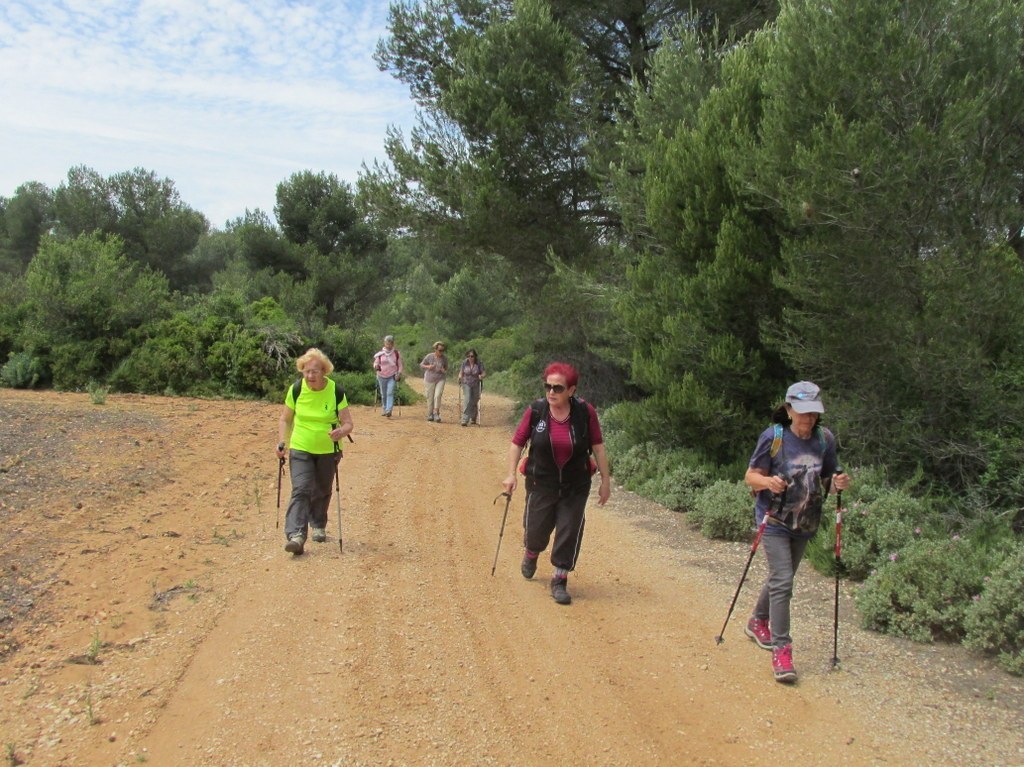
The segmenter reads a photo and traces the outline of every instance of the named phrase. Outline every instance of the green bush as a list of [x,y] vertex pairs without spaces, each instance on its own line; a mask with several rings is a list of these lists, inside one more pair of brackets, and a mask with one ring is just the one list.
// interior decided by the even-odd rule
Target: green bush
[[709,477],[706,471],[698,467],[689,466],[684,462],[677,459],[681,452],[675,450],[673,454],[660,454],[654,474],[638,485],[637,492],[644,497],[649,498],[674,511],[686,512],[694,510],[698,494],[709,484]]
[[101,405],[105,404],[107,395],[109,391],[108,387],[101,385],[94,381],[90,381],[86,388],[87,392],[89,393],[91,402],[96,405]]
[[985,581],[984,588],[980,595],[975,595],[968,609],[965,622],[966,632],[964,643],[971,650],[997,656],[1000,664],[1005,670],[1016,675],[1024,675],[1024,601],[1020,598],[1024,591],[1024,545],[1018,545],[1016,551],[1005,559]]
[[939,639],[959,641],[965,635],[965,618],[974,596],[981,592],[986,572],[992,561],[985,551],[958,536],[943,540],[929,539],[916,540],[897,552],[890,554],[887,562],[870,576],[856,595],[863,627],[923,642]]
[[350,405],[374,405],[376,396],[376,377],[372,371],[363,373],[353,372],[341,372],[335,371],[330,377],[343,387]]
[[32,388],[44,378],[45,369],[43,363],[29,352],[17,352],[11,354],[8,360],[0,369],[0,382],[11,388],[27,389]]
[[[901,490],[892,488],[877,489],[873,485],[860,490],[856,483],[843,496],[843,521],[841,554],[844,574],[854,580],[863,580],[889,559],[890,555],[899,552],[914,541],[926,537],[935,537],[935,530],[925,523],[929,510],[928,503]],[[826,506],[821,528],[808,551],[808,557],[817,569],[828,574],[834,574],[834,525],[835,494],[825,500]]]
[[749,539],[753,528],[753,513],[754,501],[747,486],[742,482],[719,480],[699,492],[696,497],[690,517],[691,521],[698,525],[702,533],[709,538],[740,541]]

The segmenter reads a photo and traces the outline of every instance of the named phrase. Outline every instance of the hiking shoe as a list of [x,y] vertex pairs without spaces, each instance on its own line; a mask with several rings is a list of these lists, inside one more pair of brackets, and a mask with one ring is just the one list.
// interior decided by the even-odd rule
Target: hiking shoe
[[466,427],[467,426],[467,422],[466,421],[462,421],[461,424],[462,427]]
[[301,555],[303,553],[305,540],[304,536],[300,535],[294,535],[290,537],[285,545],[285,550],[290,553],[297,555]]
[[392,413],[393,412],[389,411],[383,415],[386,416],[384,417],[391,418],[392,417]]
[[434,421],[438,423],[442,422],[441,421],[441,416],[438,414],[436,414],[433,418]]
[[320,543],[326,542],[327,538],[326,532],[325,528],[312,527],[312,541]]
[[524,555],[521,564],[521,572],[524,578],[528,579],[532,579],[537,569],[537,561],[538,557],[531,557],[525,554]]
[[434,422],[434,418],[433,414],[429,414],[426,419],[430,422]]
[[550,586],[552,597],[556,603],[563,605],[567,605],[571,603],[571,597],[567,590],[567,578],[552,578]]
[[767,650],[773,649],[771,634],[768,621],[754,618],[750,618],[744,630],[745,634],[757,644],[761,648]]
[[797,679],[797,673],[793,665],[792,658],[792,644],[781,647],[775,647],[772,651],[772,665],[775,680],[782,683],[794,683]]

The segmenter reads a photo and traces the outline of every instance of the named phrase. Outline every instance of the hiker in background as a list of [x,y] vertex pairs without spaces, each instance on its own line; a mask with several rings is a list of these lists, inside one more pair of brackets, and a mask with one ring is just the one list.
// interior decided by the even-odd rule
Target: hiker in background
[[536,572],[538,557],[547,547],[553,531],[554,537],[550,558],[554,571],[550,584],[552,597],[559,604],[568,605],[572,601],[567,589],[567,574],[574,570],[579,553],[585,522],[585,508],[591,487],[591,478],[595,470],[601,473],[598,503],[603,506],[611,495],[609,466],[597,413],[590,404],[575,396],[578,380],[577,370],[567,363],[553,362],[544,371],[543,379],[546,396],[527,407],[512,439],[508,457],[508,474],[502,484],[510,496],[517,486],[516,474],[522,453],[528,442],[530,448],[520,472],[525,475],[527,497],[524,514],[524,554],[521,564],[521,574],[530,580]]
[[279,421],[279,440],[276,452],[278,458],[284,458],[288,448],[292,490],[285,520],[286,551],[296,555],[303,554],[308,528],[312,527],[312,540],[325,543],[328,514],[336,468],[342,454],[338,443],[354,429],[344,390],[327,376],[333,371],[333,364],[323,352],[311,347],[295,363],[303,378],[298,382],[299,394],[295,397],[295,386],[289,386]]
[[419,365],[424,371],[424,385],[428,411],[427,420],[441,423],[440,407],[449,361],[445,354],[446,346],[443,342],[439,341],[433,345],[433,351],[425,356]]
[[768,514],[761,542],[768,563],[768,574],[744,632],[762,648],[772,651],[773,674],[777,681],[787,683],[796,681],[790,632],[790,606],[795,574],[808,543],[818,530],[825,497],[830,489],[843,490],[849,487],[850,477],[839,469],[835,436],[818,423],[824,409],[818,385],[803,380],[788,388],[785,399],[772,416],[773,424],[762,432],[750,459],[744,482],[756,493],[755,522],[759,526]]
[[394,401],[396,385],[404,372],[404,368],[400,353],[395,346],[394,337],[390,335],[385,335],[383,348],[374,355],[373,362],[373,367],[376,373],[382,408],[382,416],[391,418]]
[[471,421],[474,425],[477,421],[477,410],[481,392],[481,382],[486,373],[483,363],[479,358],[475,349],[468,349],[460,368],[458,380],[462,393],[463,409],[461,415],[461,426],[467,426]]

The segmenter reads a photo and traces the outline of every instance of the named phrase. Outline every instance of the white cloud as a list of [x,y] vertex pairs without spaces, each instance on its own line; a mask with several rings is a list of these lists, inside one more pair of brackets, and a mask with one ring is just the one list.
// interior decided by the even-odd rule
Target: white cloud
[[387,124],[412,125],[413,108],[405,87],[377,69],[371,53],[385,30],[387,3],[376,1],[283,0],[259,2],[172,0],[9,0],[0,10],[0,192],[8,197],[24,181],[41,181],[55,188],[73,165],[86,165],[104,175],[141,167],[173,180],[185,203],[205,213],[216,227],[254,207],[271,213],[276,185],[292,173],[307,169],[329,171],[352,183],[362,164],[384,157],[383,144]]

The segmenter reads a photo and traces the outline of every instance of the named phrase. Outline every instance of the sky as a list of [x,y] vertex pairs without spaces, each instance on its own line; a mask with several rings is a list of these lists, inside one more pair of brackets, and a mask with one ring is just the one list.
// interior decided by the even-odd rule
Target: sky
[[408,134],[414,123],[414,106],[404,85],[379,69],[371,56],[386,30],[388,0],[5,0],[0,6],[0,196],[10,197],[26,181],[39,181],[56,190],[72,167],[84,165],[104,176],[140,168],[172,181],[184,204],[205,214],[215,228],[256,208],[272,215],[277,185],[299,171],[328,172],[354,185],[362,166],[385,159],[384,142],[389,124]]

